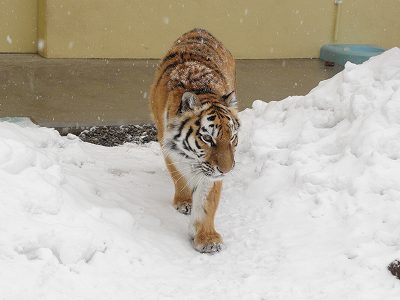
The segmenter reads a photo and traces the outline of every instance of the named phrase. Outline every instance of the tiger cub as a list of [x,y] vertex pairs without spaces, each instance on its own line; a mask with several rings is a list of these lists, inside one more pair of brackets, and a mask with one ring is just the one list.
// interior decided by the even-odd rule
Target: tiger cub
[[191,214],[190,233],[195,249],[203,253],[214,253],[220,251],[223,242],[221,237],[214,227],[214,218],[221,194],[222,180],[227,173],[231,171],[235,164],[234,155],[238,140],[238,135],[239,122],[237,114],[237,109],[235,73],[235,61],[230,52],[213,36],[204,29],[195,29],[179,37],[161,61],[156,73],[150,94],[150,104],[153,116],[158,132],[158,140],[161,145],[167,167],[175,185],[175,193],[173,201],[174,207],[183,214]]

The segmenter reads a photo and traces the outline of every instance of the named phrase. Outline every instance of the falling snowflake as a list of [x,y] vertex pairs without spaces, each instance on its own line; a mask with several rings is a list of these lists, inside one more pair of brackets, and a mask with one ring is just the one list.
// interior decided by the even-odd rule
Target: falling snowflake
[[11,45],[13,41],[12,40],[11,36],[9,35],[7,35],[6,39],[7,43]]
[[37,45],[38,50],[43,50],[44,48],[44,40],[43,39],[39,39]]

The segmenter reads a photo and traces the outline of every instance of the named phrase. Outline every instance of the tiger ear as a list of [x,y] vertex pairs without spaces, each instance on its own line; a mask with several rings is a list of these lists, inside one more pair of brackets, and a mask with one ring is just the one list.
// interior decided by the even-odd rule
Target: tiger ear
[[235,91],[233,91],[223,96],[222,97],[223,100],[226,106],[230,107],[237,108],[238,101],[237,100]]
[[179,112],[182,113],[190,110],[194,110],[195,108],[199,106],[199,100],[196,94],[189,92],[185,92],[182,96],[181,104],[180,105]]

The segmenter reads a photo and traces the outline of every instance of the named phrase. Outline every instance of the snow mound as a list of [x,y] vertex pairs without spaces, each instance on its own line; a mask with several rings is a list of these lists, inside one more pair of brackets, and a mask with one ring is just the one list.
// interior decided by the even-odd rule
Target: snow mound
[[270,103],[255,101],[252,108],[240,113],[242,126],[235,170],[226,180],[216,226],[224,237],[226,248],[222,253],[212,256],[202,255],[192,250],[187,234],[188,218],[177,213],[171,206],[173,191],[158,145],[154,143],[140,146],[129,144],[120,147],[108,148],[84,143],[74,136],[60,137],[56,131],[27,124],[0,123],[0,294],[2,299],[202,299],[206,297],[213,299],[398,299],[400,284],[385,268],[400,253],[400,49],[393,48],[361,65],[347,64],[344,71],[321,83],[307,95]]

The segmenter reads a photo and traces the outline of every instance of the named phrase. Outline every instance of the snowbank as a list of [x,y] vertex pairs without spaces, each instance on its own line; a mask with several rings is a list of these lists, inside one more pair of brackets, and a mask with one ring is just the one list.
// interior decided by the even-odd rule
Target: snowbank
[[400,294],[400,283],[386,269],[387,264],[400,255],[400,49],[393,49],[359,66],[347,64],[345,70],[331,79],[323,82],[306,96],[288,98],[279,102],[266,103],[256,100],[251,108],[240,113],[242,123],[236,169],[226,181],[216,225],[224,237],[226,248],[222,253],[212,256],[199,254],[192,249],[187,236],[188,218],[177,213],[171,206],[172,186],[156,143],[139,146],[128,144],[120,147],[108,148],[84,143],[72,135],[64,138],[52,130],[28,124],[0,123],[0,299],[204,299],[364,299],[397,299]]

